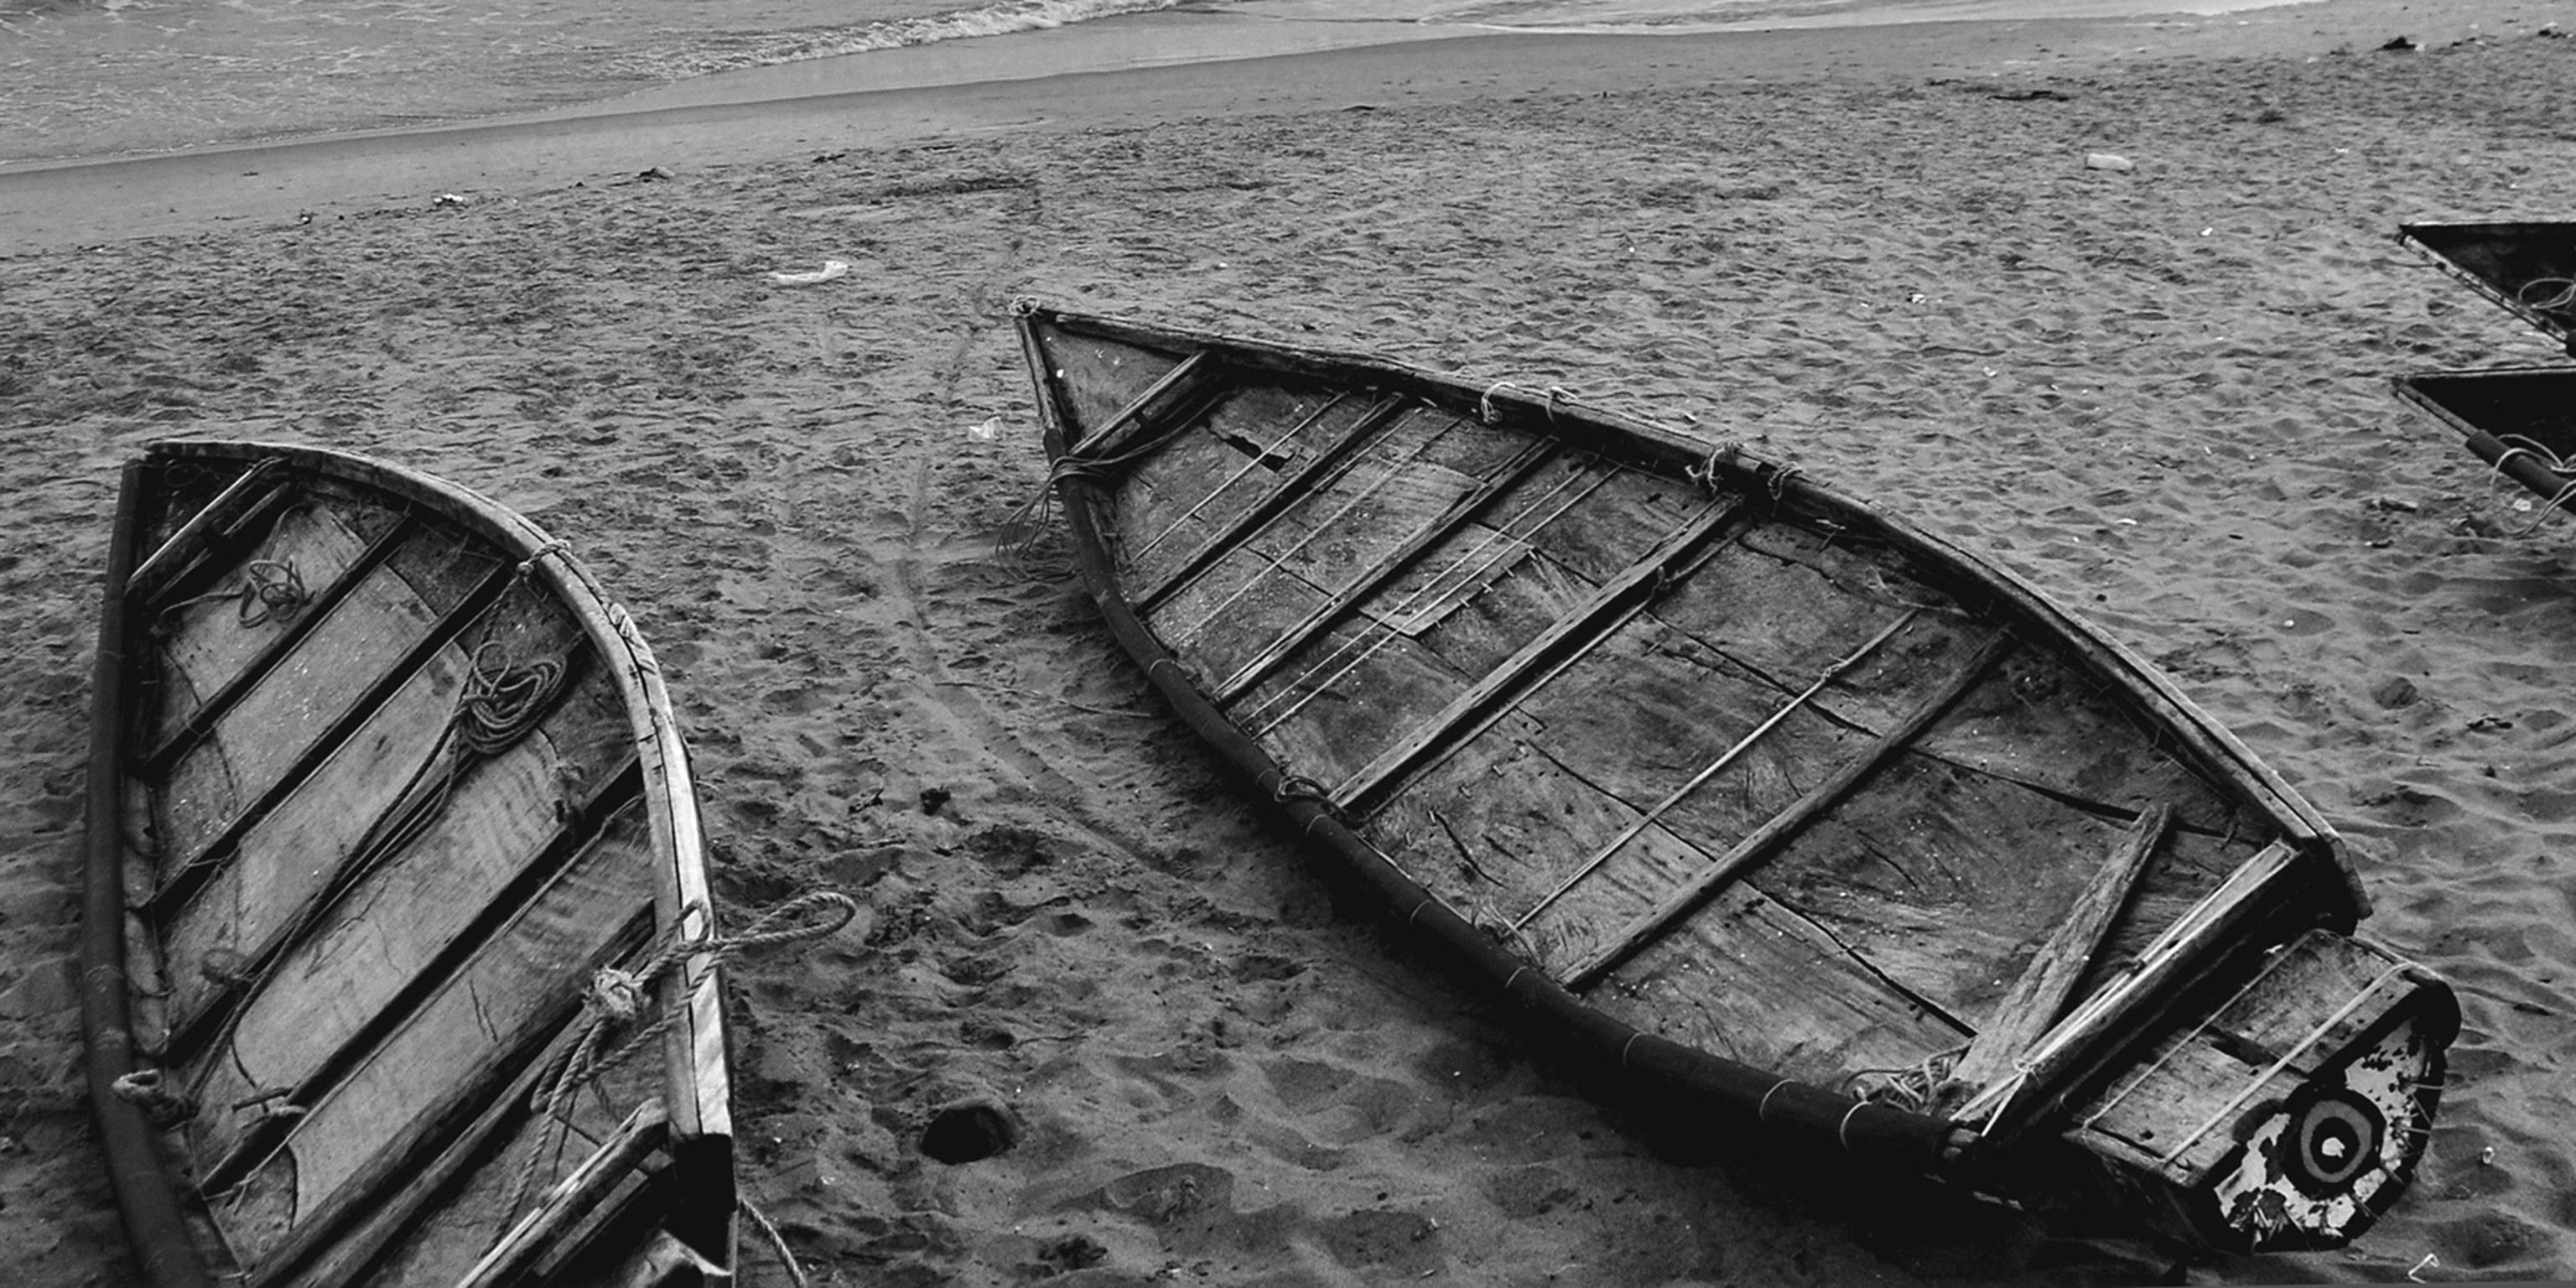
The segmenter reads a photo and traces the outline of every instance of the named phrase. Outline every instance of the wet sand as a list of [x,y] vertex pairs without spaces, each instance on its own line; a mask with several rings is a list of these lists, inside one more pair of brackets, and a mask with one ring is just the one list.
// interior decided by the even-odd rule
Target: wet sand
[[[0,692],[0,1239],[32,1287],[130,1281],[80,1098],[72,965],[93,602],[118,464],[158,435],[274,437],[377,453],[490,492],[566,538],[630,607],[666,665],[700,771],[728,917],[827,887],[867,904],[837,940],[736,971],[744,1185],[823,1283],[2017,1284],[2530,1278],[2576,1275],[2576,1144],[2570,1144],[2576,719],[2563,676],[2576,648],[2576,522],[2541,518],[2385,387],[2396,371],[2551,358],[2555,351],[2394,244],[2398,220],[2576,210],[2566,113],[2576,41],[2536,34],[2548,7],[2476,0],[2427,23],[2401,5],[2145,20],[1605,44],[1583,38],[1410,47],[715,109],[658,133],[523,127],[555,150],[523,167],[509,135],[454,140],[456,168],[387,179],[400,139],[307,144],[364,172],[277,202],[45,223],[23,175],[0,186],[0,442],[8,451],[0,578],[19,623]],[[2354,1250],[2219,1261],[1774,1163],[1671,1157],[1656,1125],[1592,1096],[1325,878],[1149,695],[1069,576],[1013,577],[990,556],[1045,474],[1007,308],[1020,295],[1513,379],[1756,446],[2015,568],[2160,663],[2348,832],[2379,910],[2365,930],[2450,976],[2467,1013],[2440,1128],[2414,1194]],[[975,1097],[1005,1105],[1023,1130],[1008,1153],[951,1167],[915,1148],[937,1108]],[[768,280],[830,257],[855,271],[811,288]]]

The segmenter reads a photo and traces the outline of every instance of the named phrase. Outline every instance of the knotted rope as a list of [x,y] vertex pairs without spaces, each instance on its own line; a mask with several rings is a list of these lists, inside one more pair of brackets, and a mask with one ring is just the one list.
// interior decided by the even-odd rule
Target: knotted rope
[[240,582],[235,585],[174,602],[162,610],[164,616],[201,603],[230,599],[237,600],[236,616],[240,626],[253,627],[272,620],[289,621],[313,599],[292,560],[257,559],[245,564]]
[[154,1127],[166,1130],[186,1121],[196,1114],[198,1106],[195,1097],[170,1085],[162,1070],[148,1068],[133,1070],[116,1078],[111,1085],[111,1091],[119,1099],[137,1106]]
[[[544,1113],[539,1137],[501,1212],[504,1233],[514,1222],[538,1174],[559,1151],[570,1124],[570,1097],[666,1031],[683,1009],[676,1003],[645,1020],[652,985],[681,962],[703,955],[710,971],[739,951],[829,936],[849,923],[859,910],[856,900],[835,891],[811,892],[771,909],[738,936],[686,935],[676,925],[655,953],[633,971],[602,967],[584,993],[582,1035],[542,1072],[531,1093],[530,1104]],[[696,918],[710,919],[703,904],[693,903],[682,911],[681,926]],[[599,1050],[618,1030],[630,1030],[621,1043],[603,1058]],[[806,920],[820,910],[828,920]]]

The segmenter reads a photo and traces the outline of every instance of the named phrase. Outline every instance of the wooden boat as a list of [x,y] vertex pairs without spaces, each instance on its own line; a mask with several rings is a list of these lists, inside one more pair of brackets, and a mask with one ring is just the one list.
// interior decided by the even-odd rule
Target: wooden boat
[[2428,1136],[2459,1011],[2442,981],[2350,933],[2367,904],[2336,835],[2295,793],[2144,664],[2012,576],[1776,465],[1543,393],[1466,384],[1401,365],[1024,306],[1019,325],[1077,562],[1112,631],[1186,722],[1414,932],[1436,938],[1523,1007],[1534,1032],[1596,1057],[1623,1086],[1741,1138],[1956,1180],[2008,1198],[2075,1161],[2159,1223],[2235,1250],[2332,1247],[2361,1232],[2404,1191]]
[[2576,510],[2576,367],[2523,367],[2419,374],[2395,378],[2396,392],[2458,432],[2471,452],[2554,506]]
[[2400,225],[2400,241],[2431,259],[2436,265],[2576,353],[2576,221],[2490,221],[2486,222],[2422,222]]
[[418,473],[334,452],[269,444],[168,442],[126,467],[110,552],[97,664],[85,942],[85,1024],[95,1112],[132,1247],[155,1285],[723,1282],[733,1262],[735,1204],[725,1045],[695,796],[660,674],[631,620],[545,532],[483,497]]

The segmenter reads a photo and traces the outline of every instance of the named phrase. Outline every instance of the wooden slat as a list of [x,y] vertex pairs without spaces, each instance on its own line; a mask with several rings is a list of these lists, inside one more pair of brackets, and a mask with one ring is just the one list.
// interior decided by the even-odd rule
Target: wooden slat
[[[2260,914],[2271,897],[2296,879],[2299,852],[2287,842],[2274,842],[2232,873],[2228,880],[2157,937],[2133,969],[2087,999],[2030,1047],[2012,1075],[1983,1087],[1958,1110],[1957,1118],[1993,1132],[2008,1132],[2024,1121],[2043,1116],[2033,1108],[2054,1098],[2087,1067],[2085,1062],[2148,1006],[2167,998],[2184,978],[2237,939],[2238,933]],[[2018,1119],[2007,1115],[2016,1108],[2024,1111]]]
[[340,716],[325,728],[264,792],[239,811],[193,855],[165,856],[176,868],[165,871],[150,903],[153,916],[165,920],[223,867],[225,856],[353,737],[383,718],[383,709],[509,588],[511,577],[507,567],[496,567],[382,674],[373,686],[353,698]]
[[282,462],[272,457],[254,463],[146,558],[129,579],[126,590],[131,602],[147,610],[190,564],[207,551],[215,541],[250,518],[274,506],[293,490],[281,480]]
[[1540,440],[1416,532],[1360,578],[1333,595],[1212,690],[1211,698],[1220,708],[1233,702],[1358,605],[1381,591],[1435,547],[1447,541],[1499,497],[1532,476],[1557,454],[1557,440]]
[[1953,1047],[1967,1035],[1941,1014],[1894,990],[1816,924],[1750,886],[1741,884],[1716,891],[1702,912],[1639,952],[1622,973],[1619,986],[1588,1000],[1603,1012],[1648,1032],[1819,1086],[1834,1086],[1853,1069],[1914,1066],[1931,1053]]
[[[652,846],[631,770],[615,777],[626,805],[603,823],[604,800],[587,804],[544,848],[570,856],[559,863],[542,854],[479,910],[465,904],[472,890],[442,887],[457,906],[404,915],[393,893],[361,900],[370,915],[330,921],[284,958],[258,996],[246,1000],[226,1044],[191,1065],[204,1070],[201,1100],[224,1105],[285,1091],[295,1105],[310,1106],[350,1081],[372,1076],[400,1087],[361,1120],[381,1119],[467,1076],[545,991],[578,992],[607,933],[652,901]],[[242,1124],[210,1114],[191,1141],[204,1185],[220,1188],[247,1164]],[[467,910],[476,925],[457,929]]]
[[1354,422],[1339,438],[1313,454],[1299,469],[1281,479],[1267,497],[1237,514],[1228,524],[1211,534],[1193,553],[1152,586],[1130,598],[1139,615],[1149,615],[1155,606],[1239,545],[1247,537],[1308,496],[1321,480],[1351,457],[1355,449],[1409,408],[1405,399],[1391,396]]
[[1949,1075],[1955,1090],[1945,1088],[1945,1098],[1961,1098],[2002,1076],[2058,1018],[2170,826],[2173,810],[2159,801],[2142,812],[2044,944]]
[[273,636],[228,679],[195,705],[176,728],[166,733],[141,761],[140,774],[158,776],[191,748],[307,638],[416,528],[415,520],[406,515],[333,576],[277,634]]
[[[211,981],[196,967],[218,947],[238,954],[249,973],[268,971],[308,923],[363,882],[374,888],[442,878],[437,868],[452,864],[457,878],[514,867],[555,833],[559,806],[588,794],[615,767],[628,743],[609,684],[594,670],[573,680],[534,734],[473,769],[446,790],[437,786],[457,752],[444,748],[406,799],[392,799],[433,746],[425,739],[388,763],[364,743],[314,776],[313,790],[273,814],[243,848],[263,861],[230,865],[164,937],[174,984],[174,1043],[185,1050],[204,1038],[206,1024],[240,994],[240,983]],[[388,711],[388,723],[416,726],[428,710],[431,737],[449,709],[436,684],[424,683],[412,702]],[[435,906],[398,913],[406,933],[455,915],[457,910]],[[429,826],[388,852],[382,839],[405,831],[400,822],[416,816]]]
[[313,626],[296,653],[243,694],[235,708],[214,722],[209,736],[171,764],[161,783],[163,862],[182,868],[206,852],[211,840],[236,824],[243,805],[262,800],[303,763],[311,748],[346,717],[354,704],[379,686],[389,669],[399,669],[423,635],[435,629],[447,604],[426,596],[451,596],[464,588],[451,586],[418,587],[392,567],[380,567],[352,591],[349,599],[327,616],[299,615]]
[[[1114,457],[1141,438],[1163,427],[1171,414],[1187,405],[1216,372],[1217,361],[1208,350],[1195,350],[1103,424],[1092,428],[1082,441],[1068,444],[1068,453],[1093,462]],[[1117,436],[1123,427],[1129,431],[1123,438]]]
[[[306,612],[270,613],[256,623],[241,620],[240,580],[211,593],[214,598],[170,596],[167,605],[153,614],[149,629],[155,673],[150,677],[150,718],[131,732],[137,752],[178,729],[203,698],[232,683],[271,649],[272,641],[309,620]],[[328,583],[364,554],[370,542],[354,520],[376,516],[340,512],[309,497],[286,506],[256,541],[229,541],[220,561],[211,556],[185,579],[189,587],[230,576],[245,578],[250,564],[264,560],[282,564],[316,583]]]
[[[579,1038],[576,1001],[566,998],[548,1026],[528,1033],[529,1044],[484,1067],[475,1085],[453,1089],[384,1136],[380,1151],[319,1207],[289,1212],[286,1227],[247,1251],[255,1261],[254,1288],[278,1285],[346,1285],[433,1208],[452,1201],[457,1187],[478,1169],[491,1165],[512,1132],[523,1130],[533,1117],[528,1102],[550,1065]],[[269,1167],[292,1168],[291,1148]]]
[[[1601,846],[1511,924],[1515,930],[1522,928],[1613,856],[1640,832],[1661,822],[1665,815],[1733,763],[1745,752],[1791,716],[1806,707],[1826,685],[1850,669],[1913,621],[1921,610],[1908,610],[1862,645],[1826,668],[1809,686],[1774,711],[1713,760]],[[1884,754],[1875,747],[1870,755]]]
[[631,1175],[646,1157],[665,1143],[667,1115],[660,1100],[649,1100],[638,1106],[613,1136],[558,1185],[459,1281],[459,1288],[483,1288],[512,1283]]
[[1271,457],[1292,448],[1305,433],[1353,395],[1350,391],[1338,391],[1273,437],[1265,431],[1262,441],[1246,442],[1218,431],[1213,423],[1201,426],[1214,449],[1237,453],[1242,459],[1226,476],[1175,515],[1164,516],[1161,528],[1138,541],[1131,502],[1138,490],[1133,486],[1140,477],[1171,459],[1168,454],[1158,454],[1155,460],[1141,463],[1126,476],[1129,487],[1120,507],[1123,530],[1129,535],[1124,556],[1130,567],[1141,570],[1154,551],[1208,512],[1246,479],[1271,479],[1276,487],[1275,476],[1264,469]]
[[1578,652],[1615,624],[1616,617],[1631,601],[1651,592],[1671,568],[1688,557],[1742,508],[1740,498],[1728,497],[1708,505],[1700,514],[1668,535],[1651,553],[1608,581],[1572,613],[1559,618],[1436,714],[1330,792],[1333,805],[1348,812],[1406,772],[1416,761],[1483,715],[1489,706],[1538,675],[1570,646]]
[[1588,987],[1632,953],[1667,930],[1715,892],[1770,856],[1781,842],[1836,805],[1869,774],[1937,720],[2012,647],[2011,636],[1992,636],[1968,661],[1914,711],[1785,810],[1736,843],[1725,854],[1565,977],[1564,986],[1576,992]]

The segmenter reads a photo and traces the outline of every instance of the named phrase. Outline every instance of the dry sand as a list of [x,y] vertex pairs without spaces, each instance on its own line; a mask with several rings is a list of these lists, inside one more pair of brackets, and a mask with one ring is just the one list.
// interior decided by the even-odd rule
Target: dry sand
[[[27,1288],[129,1280],[79,1093],[71,959],[93,598],[117,464],[155,435],[273,436],[379,453],[488,491],[565,536],[632,608],[668,666],[700,770],[729,914],[829,886],[868,904],[836,942],[736,971],[744,1182],[824,1283],[1853,1284],[2538,1278],[2576,1273],[2576,984],[2576,699],[2576,524],[2541,523],[2384,387],[2391,372],[2552,354],[2391,242],[2400,218],[2576,211],[2576,41],[2535,35],[2547,7],[2476,0],[2429,24],[2396,5],[2182,22],[1926,29],[1918,47],[1817,32],[1744,46],[1526,42],[1501,63],[1458,41],[1390,63],[1351,54],[1059,82],[1044,125],[869,132],[865,122],[724,167],[676,149],[650,182],[623,156],[571,181],[378,203],[0,259],[0,586],[17,622],[0,699],[0,1243]],[[2210,1262],[1798,1170],[1662,1156],[1657,1132],[1519,1048],[1492,1011],[1347,903],[1148,695],[1069,578],[1011,579],[987,555],[1044,473],[1006,307],[1021,294],[1574,389],[1601,404],[1755,444],[2018,569],[2160,662],[2349,831],[2380,909],[2368,928],[2456,981],[2467,1016],[2442,1123],[2413,1196],[2353,1251]],[[1023,1124],[1016,1149],[961,1167],[927,1161],[914,1141],[936,1107],[981,1096]],[[813,288],[767,281],[830,257],[857,271]]]

